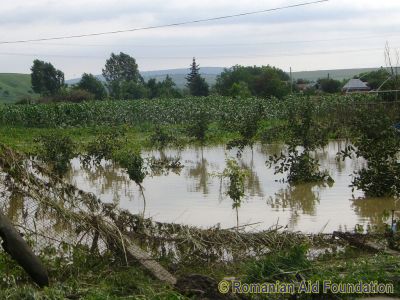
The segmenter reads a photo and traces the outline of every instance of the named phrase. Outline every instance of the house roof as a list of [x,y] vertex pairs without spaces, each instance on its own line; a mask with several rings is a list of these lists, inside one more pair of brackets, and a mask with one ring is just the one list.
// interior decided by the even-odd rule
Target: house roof
[[364,82],[359,79],[351,79],[343,86],[343,90],[368,90],[370,89],[365,82]]

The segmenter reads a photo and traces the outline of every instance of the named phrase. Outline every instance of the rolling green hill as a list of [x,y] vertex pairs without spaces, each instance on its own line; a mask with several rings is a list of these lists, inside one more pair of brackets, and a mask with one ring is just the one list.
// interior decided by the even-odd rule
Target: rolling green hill
[[37,96],[32,92],[31,85],[31,79],[29,74],[5,73],[0,73],[0,103],[12,103],[17,101],[22,98],[30,96],[31,98]]

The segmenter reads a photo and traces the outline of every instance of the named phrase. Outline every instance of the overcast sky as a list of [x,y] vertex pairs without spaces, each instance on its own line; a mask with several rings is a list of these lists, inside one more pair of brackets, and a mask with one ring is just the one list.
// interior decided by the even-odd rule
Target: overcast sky
[[[236,64],[247,65],[273,65],[288,71],[290,66],[295,71],[365,67],[374,67],[384,65],[383,49],[387,40],[393,49],[400,47],[400,0],[330,0],[329,2],[265,13],[197,24],[87,38],[18,44],[0,44],[0,72],[29,73],[32,62],[35,58],[51,62],[65,73],[67,79],[78,77],[84,72],[99,74],[111,52],[125,52],[136,58],[141,71],[188,67],[191,62],[191,57],[195,56],[200,66],[217,66],[228,67]],[[1,2],[0,19],[0,41],[8,41],[83,34],[166,24],[266,9],[295,4],[307,1],[299,0],[239,1],[219,0],[77,0],[15,0]]]

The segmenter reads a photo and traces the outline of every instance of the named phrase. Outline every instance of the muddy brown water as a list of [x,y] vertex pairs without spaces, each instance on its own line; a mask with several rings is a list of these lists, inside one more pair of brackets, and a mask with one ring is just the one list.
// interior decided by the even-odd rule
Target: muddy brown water
[[[349,187],[354,171],[365,165],[364,161],[355,159],[337,160],[336,153],[345,147],[347,141],[331,141],[326,148],[317,153],[322,169],[327,169],[335,181],[332,186],[309,184],[293,186],[281,181],[286,177],[281,174],[274,175],[274,170],[265,165],[268,156],[284,149],[284,145],[255,145],[253,151],[246,148],[238,162],[241,166],[251,172],[247,181],[246,196],[239,210],[239,225],[259,223],[248,227],[248,230],[262,230],[278,224],[291,230],[314,233],[319,232],[331,232],[335,230],[353,230],[356,224],[367,225],[382,225],[384,212],[399,209],[399,202],[395,198],[364,199],[363,191],[353,190]],[[144,179],[146,203],[145,216],[150,217],[157,221],[185,224],[203,227],[218,226],[224,229],[236,226],[236,214],[232,207],[232,201],[225,195],[226,187],[219,178],[212,175],[225,169],[225,157],[236,157],[236,150],[227,151],[224,146],[213,146],[211,147],[188,147],[182,150],[171,149],[143,152],[144,157],[153,156],[158,157],[163,156],[174,157],[179,156],[184,167],[179,174],[158,175]],[[85,191],[92,192],[105,202],[113,202],[134,213],[142,213],[144,204],[138,188],[134,182],[130,180],[125,171],[110,162],[102,162],[100,167],[84,168],[78,159],[74,159],[67,180]]]

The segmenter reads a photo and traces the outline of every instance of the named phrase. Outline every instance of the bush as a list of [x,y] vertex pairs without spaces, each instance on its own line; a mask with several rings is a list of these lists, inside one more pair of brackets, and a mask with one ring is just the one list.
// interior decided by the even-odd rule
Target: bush
[[352,130],[355,134],[353,141],[354,146],[350,145],[340,153],[343,158],[348,157],[354,154],[356,157],[363,158],[367,161],[367,166],[355,172],[355,176],[352,182],[352,186],[364,191],[366,196],[371,197],[379,197],[400,195],[400,163],[398,160],[398,155],[400,148],[400,136],[386,110],[383,106],[375,103],[375,105],[360,108],[356,113],[353,119]]
[[59,175],[62,175],[68,170],[70,161],[75,155],[75,145],[70,137],[57,134],[49,134],[40,136],[36,141],[38,144],[37,151],[39,159],[50,164],[51,168]]
[[94,95],[87,91],[78,89],[73,89],[71,90],[63,90],[61,91],[57,94],[53,96],[48,96],[42,97],[37,101],[40,103],[63,102],[79,103],[81,102],[93,100],[95,99]]

